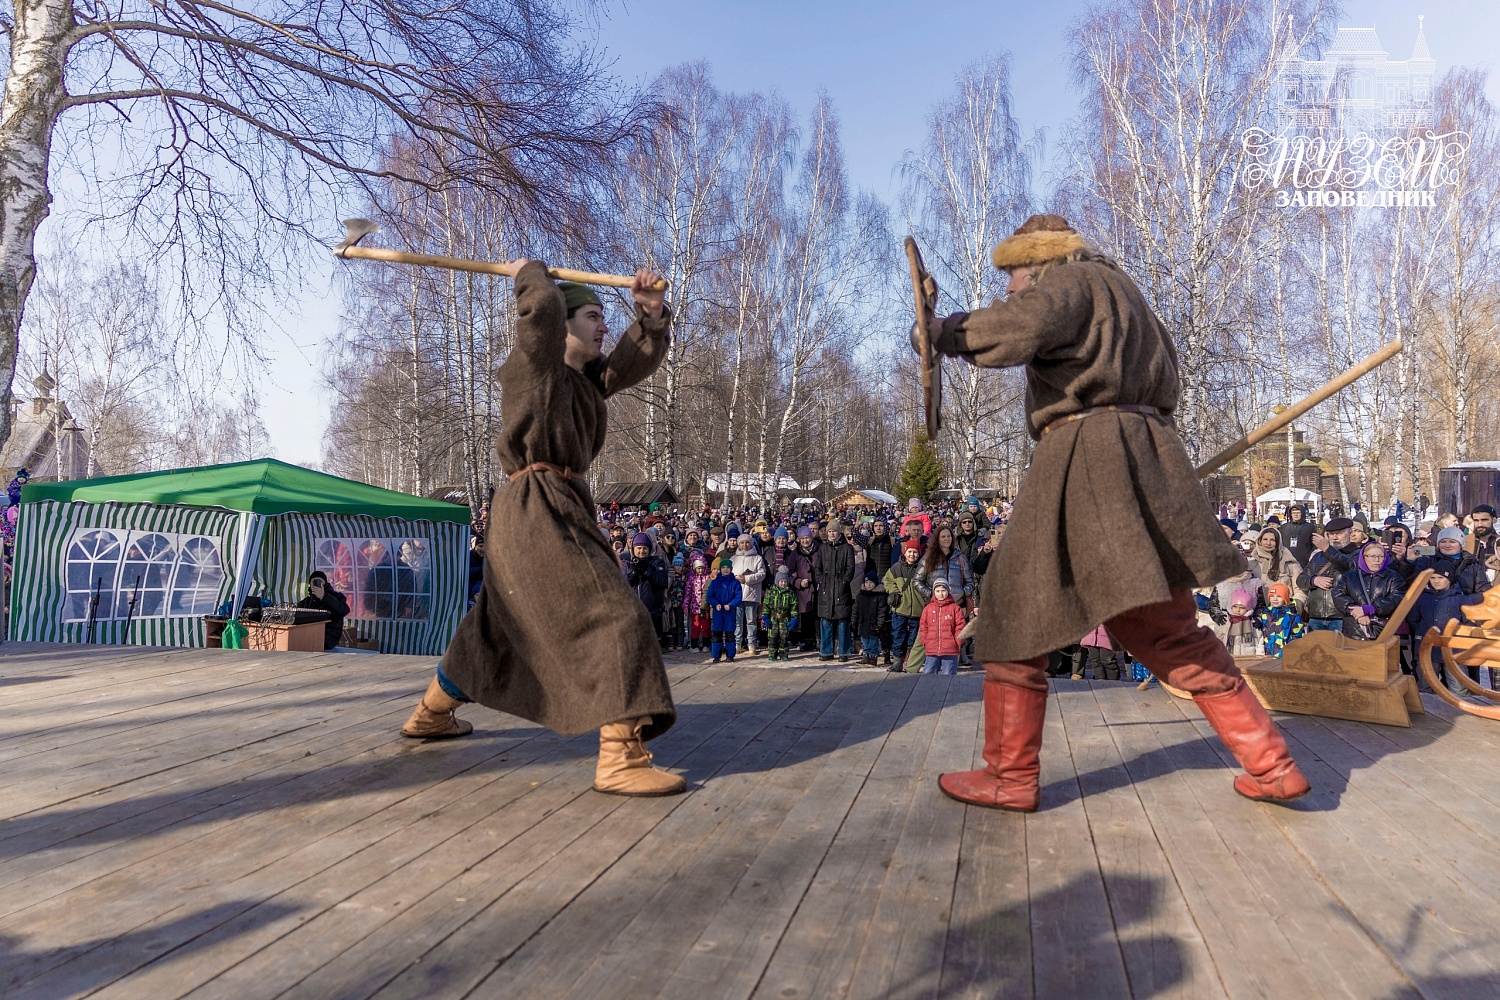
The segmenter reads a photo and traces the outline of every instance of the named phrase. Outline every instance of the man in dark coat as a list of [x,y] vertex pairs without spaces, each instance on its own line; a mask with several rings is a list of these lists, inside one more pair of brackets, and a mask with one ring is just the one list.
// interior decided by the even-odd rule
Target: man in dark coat
[[[871,533],[866,549],[866,560],[859,577],[872,570],[877,574],[877,590],[883,601],[886,596],[883,581],[895,558],[895,538],[890,534],[888,521],[884,515],[876,515],[871,526]],[[879,637],[885,665],[892,665],[892,634],[889,614],[880,622]]]
[[1304,507],[1300,505],[1292,505],[1288,513],[1288,522],[1278,527],[1284,549],[1294,557],[1300,566],[1305,566],[1313,553],[1312,536],[1314,532],[1312,524],[1307,520]]
[[495,454],[509,481],[496,491],[492,503],[483,588],[457,630],[432,681],[402,733],[423,739],[462,736],[473,728],[453,715],[459,704],[470,699],[567,734],[600,729],[600,752],[594,788],[619,795],[663,795],[685,790],[682,778],[653,768],[643,741],[665,732],[677,717],[652,618],[626,581],[609,543],[598,529],[585,471],[605,445],[607,398],[648,378],[667,354],[670,319],[656,275],[639,270],[631,290],[637,317],[607,356],[600,352],[607,331],[599,298],[584,285],[553,282],[542,263],[524,260],[515,276],[516,343],[498,373],[502,394],[502,427]]
[[350,614],[350,608],[344,595],[330,586],[326,574],[321,571],[315,571],[309,577],[309,594],[297,603],[299,608],[327,611],[331,617],[325,625],[325,650],[330,650],[340,645],[345,618]]
[[1305,607],[1308,631],[1342,631],[1343,615],[1335,605],[1332,592],[1339,578],[1353,568],[1358,547],[1349,541],[1354,522],[1346,517],[1334,517],[1325,524],[1323,533],[1313,535],[1312,544],[1316,550],[1297,579],[1298,586],[1306,596]]
[[837,639],[837,654],[841,662],[847,662],[851,655],[850,621],[853,603],[853,582],[856,570],[853,547],[844,541],[842,523],[836,519],[829,522],[826,541],[812,557],[812,566],[816,587],[816,600],[820,634],[820,661],[833,660]]
[[[1007,534],[995,554],[985,585],[985,602],[1003,613],[980,615],[974,650],[986,669],[983,769],[941,776],[940,786],[948,796],[973,804],[1030,812],[1039,806],[1039,757],[1047,692],[1046,653],[1075,642],[1101,623],[1160,679],[1189,692],[1246,772],[1235,779],[1235,790],[1252,799],[1284,801],[1310,790],[1280,733],[1244,682],[1231,656],[1210,630],[1198,626],[1192,588],[1210,586],[1243,570],[1244,562],[1217,523],[1171,418],[1180,394],[1174,343],[1131,279],[1111,261],[1092,252],[1062,217],[1035,215],[993,251],[994,266],[1010,273],[1009,295],[985,308],[928,322],[935,351],[985,367],[1026,366],[1028,429],[1037,443]],[[1106,534],[1077,531],[1077,524],[1109,523]]]

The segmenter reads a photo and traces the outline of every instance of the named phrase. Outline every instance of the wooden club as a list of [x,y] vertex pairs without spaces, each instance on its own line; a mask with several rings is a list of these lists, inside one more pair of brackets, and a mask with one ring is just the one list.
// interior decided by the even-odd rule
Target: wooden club
[[[367,219],[345,219],[346,237],[333,251],[335,255],[345,259],[356,258],[505,276],[513,278],[520,266],[514,261],[497,262],[472,260],[435,255],[357,246],[359,241],[371,233],[378,231],[378,225]],[[548,268],[548,274],[555,279],[608,287],[629,288],[634,285],[634,276],[606,274],[563,268]],[[668,284],[663,278],[654,284],[651,290],[662,291],[667,290]]]

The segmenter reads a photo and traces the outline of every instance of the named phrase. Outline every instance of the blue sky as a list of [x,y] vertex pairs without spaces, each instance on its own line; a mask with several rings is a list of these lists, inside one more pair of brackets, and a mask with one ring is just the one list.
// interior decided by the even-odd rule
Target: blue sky
[[[921,3],[874,0],[760,0],[752,3],[721,0],[616,0],[598,23],[598,39],[618,78],[642,84],[671,64],[702,60],[710,64],[716,83],[723,89],[777,91],[804,115],[820,89],[827,89],[841,115],[848,167],[854,182],[893,202],[898,189],[894,170],[905,151],[921,144],[928,109],[948,94],[958,71],[970,61],[995,52],[1010,52],[1015,106],[1026,132],[1044,128],[1051,143],[1077,111],[1067,60],[1066,36],[1070,26],[1092,5],[1082,0],[1042,2],[1007,0],[931,0]],[[263,416],[279,457],[306,465],[321,461],[321,423],[309,424],[307,414],[329,412],[317,375],[322,342],[336,329],[338,311],[330,270],[300,303],[301,322],[287,322],[291,335],[276,335],[270,347],[275,357],[262,392]],[[1490,98],[1500,101],[1496,51],[1500,38],[1500,0],[1450,0],[1426,3],[1403,0],[1348,0],[1340,25],[1374,27],[1392,59],[1409,56],[1419,14],[1424,14],[1427,39],[1440,74],[1456,65],[1491,69]]]

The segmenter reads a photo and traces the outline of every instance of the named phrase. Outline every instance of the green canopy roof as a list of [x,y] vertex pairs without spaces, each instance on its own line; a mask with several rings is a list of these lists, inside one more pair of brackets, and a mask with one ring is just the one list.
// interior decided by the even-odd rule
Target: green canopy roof
[[26,484],[22,491],[22,502],[48,500],[63,501],[173,504],[204,507],[217,507],[268,515],[291,513],[325,513],[468,523],[469,508],[377,487],[269,459],[240,463],[81,480]]

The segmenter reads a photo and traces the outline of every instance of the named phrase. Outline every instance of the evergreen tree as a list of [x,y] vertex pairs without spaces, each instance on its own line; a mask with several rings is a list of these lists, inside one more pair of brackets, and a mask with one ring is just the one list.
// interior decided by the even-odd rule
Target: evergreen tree
[[914,438],[910,451],[901,471],[896,493],[898,499],[903,506],[913,496],[920,497],[925,504],[930,501],[932,493],[941,487],[945,474],[944,467],[934,445],[924,432],[919,431]]

